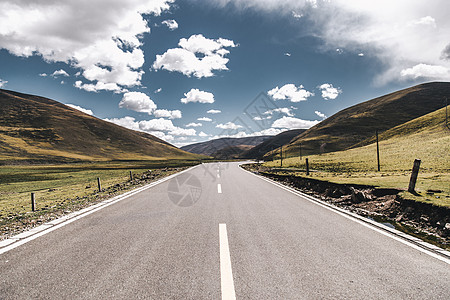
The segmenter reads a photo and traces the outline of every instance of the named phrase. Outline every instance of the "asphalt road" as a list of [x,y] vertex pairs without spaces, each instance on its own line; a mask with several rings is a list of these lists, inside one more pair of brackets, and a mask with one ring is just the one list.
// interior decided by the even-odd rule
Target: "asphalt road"
[[176,177],[93,213],[0,255],[0,299],[226,299],[366,299],[450,299],[450,268],[449,264],[321,206],[278,187],[239,168],[237,163],[217,163],[198,166]]

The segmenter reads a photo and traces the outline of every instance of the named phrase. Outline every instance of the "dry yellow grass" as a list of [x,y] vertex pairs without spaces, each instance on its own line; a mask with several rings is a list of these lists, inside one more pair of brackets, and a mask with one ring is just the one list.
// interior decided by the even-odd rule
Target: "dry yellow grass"
[[[450,206],[450,130],[444,126],[445,110],[441,109],[433,113],[396,127],[380,135],[381,140],[385,137],[389,139],[379,141],[380,149],[381,172],[377,172],[376,144],[374,143],[366,146],[343,151],[308,156],[310,168],[316,171],[311,176],[320,179],[338,183],[350,183],[402,189],[407,189],[414,159],[421,159],[421,165],[416,190],[419,195],[413,195],[404,191],[403,195],[407,198],[436,204],[444,206]],[[292,157],[283,159],[283,167],[305,168],[305,158]],[[273,162],[266,162],[265,165],[271,167],[280,167],[280,159]],[[427,190],[441,190],[441,193],[427,194]]]

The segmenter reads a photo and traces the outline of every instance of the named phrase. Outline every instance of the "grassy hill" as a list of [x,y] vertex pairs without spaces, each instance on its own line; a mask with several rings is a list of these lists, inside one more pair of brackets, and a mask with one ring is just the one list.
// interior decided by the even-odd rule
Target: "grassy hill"
[[288,153],[298,153],[301,144],[304,153],[315,154],[327,152],[339,151],[367,144],[371,138],[375,136],[375,131],[383,132],[394,127],[434,111],[443,107],[445,97],[450,94],[450,83],[446,82],[435,82],[423,84],[399,91],[368,101],[352,106],[337,113],[318,124],[297,137],[283,150]]
[[[425,202],[430,201],[438,205],[450,206],[450,130],[445,123],[445,107],[387,130],[379,136],[381,172],[377,172],[376,144],[370,139],[363,142],[371,144],[365,146],[319,155],[312,155],[308,156],[311,168],[317,171],[312,173],[311,177],[338,183],[351,183],[403,189],[407,188],[414,159],[421,159],[421,166],[417,185],[418,197],[408,193],[406,197]],[[305,168],[305,159],[301,160],[297,157],[292,157],[283,160],[283,166]],[[266,163],[267,166],[280,166],[280,160]],[[427,194],[427,190],[439,190],[443,192],[433,195]]]
[[253,136],[255,137],[233,138],[221,138],[199,143],[188,145],[181,147],[181,149],[192,153],[205,155],[212,156],[212,154],[217,152],[225,148],[236,146],[255,146],[263,142],[272,136]]
[[131,160],[193,159],[198,159],[198,156],[181,150],[160,139],[148,134],[131,130],[99,119],[67,106],[59,102],[42,97],[24,94],[0,89],[0,163],[16,161],[44,162]]
[[288,130],[281,133],[266,140],[260,144],[248,150],[241,154],[241,157],[246,158],[254,158],[258,159],[263,157],[267,153],[283,145],[287,144],[294,138],[306,131],[305,129],[296,129],[292,130]]

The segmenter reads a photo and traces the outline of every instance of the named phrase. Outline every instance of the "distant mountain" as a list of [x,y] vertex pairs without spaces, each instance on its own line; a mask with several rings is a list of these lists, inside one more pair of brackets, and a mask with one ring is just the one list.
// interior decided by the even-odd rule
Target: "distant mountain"
[[247,145],[239,145],[235,146],[232,146],[223,148],[211,154],[211,156],[217,159],[225,159],[223,160],[230,159],[236,159],[241,158],[242,154],[246,151],[254,147],[255,146]]
[[288,130],[281,133],[266,140],[260,144],[242,153],[241,156],[243,158],[252,158],[259,159],[263,157],[267,153],[281,146],[289,143],[293,139],[307,130],[305,129],[294,129],[292,130]]
[[[301,147],[304,153],[313,154],[343,150],[367,144],[366,140],[374,137],[376,129],[380,133],[419,117],[427,114],[443,107],[445,98],[450,94],[450,82],[433,82],[416,86],[402,90],[361,103],[345,109],[337,113],[304,132],[291,141],[283,151],[288,155],[296,155]],[[276,152],[280,152],[278,148]]]
[[254,146],[259,144],[272,137],[270,136],[254,136],[256,137],[233,138],[221,138],[199,143],[188,145],[181,147],[182,150],[197,154],[201,154],[210,156],[214,153],[228,147],[245,145],[248,146]]
[[45,161],[49,162],[72,161],[141,160],[180,159],[198,159],[199,156],[183,151],[168,143],[152,135],[128,129],[86,114],[56,101],[42,97],[24,94],[0,89],[0,161],[30,161],[34,162]]

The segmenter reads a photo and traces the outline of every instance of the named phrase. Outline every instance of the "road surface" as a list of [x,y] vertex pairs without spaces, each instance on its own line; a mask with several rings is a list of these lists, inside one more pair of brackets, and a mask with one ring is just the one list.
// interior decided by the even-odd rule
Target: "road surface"
[[447,261],[438,259],[333,211],[283,189],[239,168],[237,163],[216,163],[197,166],[182,174],[88,215],[10,250],[0,255],[0,299],[293,299],[450,299],[450,266]]

